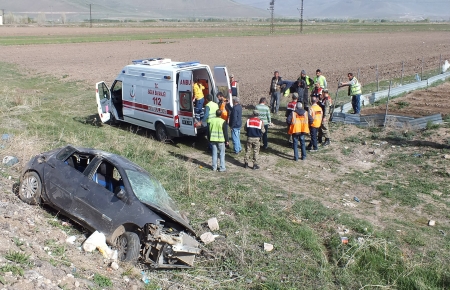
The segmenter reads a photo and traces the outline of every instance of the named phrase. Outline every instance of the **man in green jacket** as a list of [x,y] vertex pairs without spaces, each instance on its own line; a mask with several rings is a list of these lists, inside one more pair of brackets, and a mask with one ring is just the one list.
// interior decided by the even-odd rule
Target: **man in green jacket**
[[216,171],[218,166],[217,162],[217,158],[218,152],[220,157],[220,165],[219,172],[226,172],[225,159],[225,142],[228,142],[228,135],[226,129],[226,125],[225,120],[221,118],[222,111],[218,109],[215,113],[215,117],[211,118],[209,121],[209,140],[211,144],[212,148],[212,170]]
[[353,73],[348,73],[349,82],[339,83],[339,88],[346,86],[349,86],[349,94],[352,98],[353,115],[354,114],[360,114],[360,99],[362,92],[361,84],[359,82],[356,77],[354,77]]
[[258,105],[256,105],[256,110],[258,110],[259,114],[259,119],[261,119],[264,123],[264,128],[265,130],[262,137],[263,143],[263,149],[268,149],[268,129],[269,125],[271,122],[271,117],[270,108],[266,105],[267,101],[268,100],[264,97],[263,96],[260,100]]

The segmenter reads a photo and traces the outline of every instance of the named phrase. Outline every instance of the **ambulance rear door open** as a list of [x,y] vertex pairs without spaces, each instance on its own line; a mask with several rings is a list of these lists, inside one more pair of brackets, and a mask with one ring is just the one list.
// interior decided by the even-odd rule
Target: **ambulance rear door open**
[[100,82],[96,83],[96,97],[97,107],[100,119],[104,123],[109,121],[111,116],[109,115],[111,115],[110,110],[111,112],[111,95],[110,90],[106,85],[104,82]]
[[183,135],[194,136],[196,135],[196,129],[194,125],[194,117],[193,94],[193,74],[191,70],[185,71],[180,71],[178,80],[177,93],[179,125],[179,130]]
[[214,78],[215,84],[219,92],[222,92],[227,99],[228,99],[231,106],[233,106],[231,90],[231,87],[227,70],[228,69],[224,66],[215,66],[214,69]]

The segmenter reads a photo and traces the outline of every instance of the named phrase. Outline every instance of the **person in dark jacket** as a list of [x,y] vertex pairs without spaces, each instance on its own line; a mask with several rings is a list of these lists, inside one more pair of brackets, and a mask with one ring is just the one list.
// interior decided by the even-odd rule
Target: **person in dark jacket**
[[303,106],[303,107],[307,112],[309,108],[309,90],[314,88],[314,80],[308,76],[306,74],[305,70],[302,70],[301,73],[299,80],[303,80],[304,84],[303,95],[299,95],[299,100],[302,100]]
[[240,103],[239,98],[235,97],[233,99],[233,105],[232,109],[230,113],[229,122],[229,127],[231,128],[231,132],[234,152],[236,154],[240,153],[242,150],[240,140],[240,131],[242,124],[242,107]]
[[272,114],[273,113],[278,114],[281,97],[281,91],[282,79],[277,70],[276,72],[275,70],[273,78],[272,76],[270,87],[269,94],[271,97],[270,105]]
[[253,150],[253,169],[255,170],[260,168],[257,163],[258,163],[258,159],[260,148],[260,142],[261,138],[265,132],[264,122],[259,118],[260,113],[257,109],[253,111],[253,116],[247,120],[244,128],[246,132],[247,137],[247,141],[244,162],[244,167],[249,169],[248,161]]
[[306,152],[305,137],[309,132],[309,126],[312,124],[313,120],[312,116],[306,111],[301,107],[303,107],[301,102],[297,102],[295,111],[294,111],[287,117],[286,122],[290,127],[288,134],[292,134],[293,139],[294,159],[297,162],[299,158],[298,153],[298,142],[300,139],[301,151],[301,160],[306,160]]

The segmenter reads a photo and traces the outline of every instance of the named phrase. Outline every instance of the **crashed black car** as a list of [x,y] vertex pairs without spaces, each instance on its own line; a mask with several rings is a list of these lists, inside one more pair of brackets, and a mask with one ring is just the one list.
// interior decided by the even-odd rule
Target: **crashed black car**
[[195,255],[200,253],[199,244],[195,238],[196,234],[188,222],[182,217],[173,201],[159,182],[150,174],[124,157],[95,149],[79,148],[69,145],[65,147],[37,155],[27,163],[21,176],[18,196],[25,202],[31,204],[46,203],[92,232],[96,230],[104,234],[108,243],[118,250],[120,260],[134,263],[140,261],[154,268],[181,268],[193,266]]

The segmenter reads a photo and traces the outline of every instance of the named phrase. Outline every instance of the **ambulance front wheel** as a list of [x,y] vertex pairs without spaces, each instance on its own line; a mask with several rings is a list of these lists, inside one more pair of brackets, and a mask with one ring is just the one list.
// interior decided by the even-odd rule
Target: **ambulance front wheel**
[[163,142],[169,139],[169,136],[168,136],[166,127],[161,123],[158,123],[156,126],[156,139]]

